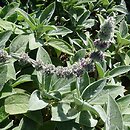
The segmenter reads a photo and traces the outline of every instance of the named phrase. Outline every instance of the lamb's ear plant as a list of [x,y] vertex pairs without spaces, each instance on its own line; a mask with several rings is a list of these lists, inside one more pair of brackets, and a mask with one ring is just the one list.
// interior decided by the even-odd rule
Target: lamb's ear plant
[[23,0],[2,0],[3,7],[0,7],[0,130],[100,130],[130,130],[130,97],[129,93],[130,71],[130,45],[129,16],[129,9],[128,11],[124,0],[119,1],[113,0],[88,0],[84,1],[76,0],[50,0],[43,1],[41,0],[29,0],[24,3]]

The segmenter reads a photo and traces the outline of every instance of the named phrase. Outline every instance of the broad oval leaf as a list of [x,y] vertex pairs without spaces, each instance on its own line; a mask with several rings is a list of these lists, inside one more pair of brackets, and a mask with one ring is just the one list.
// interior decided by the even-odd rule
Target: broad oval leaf
[[128,12],[127,8],[123,5],[117,5],[113,6],[113,8],[108,10],[109,11],[116,11],[120,12],[124,14],[127,14]]
[[129,107],[130,101],[130,94],[127,95],[118,99],[117,102],[120,108],[122,114],[124,114],[125,110]]
[[76,118],[77,116],[78,111],[76,110],[75,109],[72,113],[72,108],[71,108],[69,103],[58,103],[58,105],[56,106],[52,106],[51,111],[52,109],[52,116],[51,120],[54,121],[66,121],[71,120]]
[[1,32],[0,35],[0,48],[3,49],[4,48],[6,43],[9,39],[12,33],[12,31],[3,31],[5,32]]
[[19,8],[17,10],[18,14],[22,16],[29,25],[33,31],[35,28],[36,28],[34,19],[28,14],[23,10]]
[[73,32],[69,29],[63,26],[57,26],[55,30],[52,30],[47,33],[49,36],[53,36],[60,35],[64,36],[70,33],[71,33]]
[[116,102],[110,95],[108,99],[107,112],[107,119],[105,123],[106,130],[123,130],[123,123],[122,116],[117,103]]
[[85,88],[82,94],[82,98],[85,100],[91,100],[95,98],[97,96],[99,96],[97,95],[101,92],[105,85],[106,81],[106,79],[103,79],[96,81],[87,86],[86,89]]
[[7,80],[7,65],[2,65],[4,66],[0,66],[0,92],[2,90],[4,85]]
[[125,20],[123,20],[120,24],[119,29],[120,33],[123,38],[127,35],[128,31],[128,26]]
[[11,115],[25,113],[28,111],[29,103],[29,95],[20,93],[15,93],[17,94],[14,94],[10,96],[5,99],[5,111]]
[[89,111],[81,111],[78,115],[78,116],[75,121],[76,123],[90,127],[95,127],[97,123],[97,120],[94,119]]
[[90,80],[89,76],[87,72],[86,71],[83,75],[83,76],[80,80],[80,89],[79,87],[81,94],[83,92],[86,87],[90,84]]
[[109,93],[112,97],[113,98],[115,99],[117,96],[123,96],[125,91],[123,86],[115,85],[106,85],[97,97],[92,99],[89,103],[92,104],[98,104],[102,105],[106,103],[108,99],[108,98]]
[[[57,122],[56,126],[58,128],[58,130],[61,130],[62,129],[62,130],[80,130],[80,125],[76,123],[73,120],[72,121]],[[93,130],[88,128],[86,130]],[[51,129],[51,130],[54,130],[54,126],[53,129]],[[49,129],[50,130],[50,129]],[[84,130],[85,130],[85,129]]]
[[52,3],[44,9],[40,17],[40,23],[44,22],[46,25],[48,23],[52,16],[55,10],[55,3]]
[[85,22],[86,22],[87,19],[90,15],[90,11],[85,11],[81,16],[78,21],[77,25],[81,25]]
[[104,71],[100,63],[98,62],[94,63],[96,64],[96,68],[98,73],[98,77],[99,79],[104,77]]
[[29,102],[29,110],[32,111],[39,110],[44,108],[49,104],[47,103],[41,99],[41,96],[39,91],[37,90],[35,90],[31,95]]
[[78,61],[82,58],[84,58],[86,54],[86,50],[85,49],[81,49],[77,51],[76,54],[72,57],[73,63]]
[[25,52],[28,42],[29,39],[28,35],[19,35],[13,39],[9,47],[11,53],[20,53]]
[[31,75],[21,75],[21,76],[17,78],[17,80],[10,86],[15,87],[23,83],[33,81],[31,78]]
[[64,40],[58,39],[50,39],[47,43],[47,44],[56,49],[67,54],[72,55],[73,55],[73,50],[71,46],[66,42]]
[[34,35],[34,33],[33,33],[29,35],[29,49],[32,50],[33,50],[41,46],[42,46],[38,41],[37,43]]
[[0,106],[0,123],[5,119],[9,116],[8,115],[5,111],[5,109],[3,105],[1,108]]
[[47,51],[42,47],[39,47],[37,54],[36,60],[39,61],[41,61],[45,64],[51,64],[51,60],[49,55]]
[[14,31],[15,34],[23,34],[25,32],[23,30],[18,28],[17,25],[11,22],[1,19],[0,20],[0,27],[7,31],[9,30]]
[[129,70],[130,72],[130,66],[119,66],[119,67],[112,69],[109,73],[110,78],[111,77],[115,77],[128,72]]
[[82,0],[78,1],[79,2],[75,5],[80,5],[85,4],[89,2],[96,2],[98,0]]
[[13,2],[11,2],[11,3],[3,7],[0,13],[0,17],[6,19],[9,17],[13,14],[14,14],[19,5],[19,3]]

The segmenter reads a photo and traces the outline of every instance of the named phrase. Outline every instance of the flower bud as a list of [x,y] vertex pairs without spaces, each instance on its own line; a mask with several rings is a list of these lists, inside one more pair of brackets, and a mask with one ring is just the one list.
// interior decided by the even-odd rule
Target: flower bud
[[81,66],[78,62],[76,63],[72,66],[72,70],[75,76],[76,75],[78,77],[82,75],[83,73],[83,66]]
[[44,70],[45,74],[49,75],[50,74],[54,74],[55,70],[55,66],[51,64],[47,64],[46,66],[45,64]]
[[99,62],[103,60],[104,59],[103,52],[99,51],[98,51],[91,53],[90,58],[94,61],[98,61]]
[[103,25],[102,24],[101,28],[99,32],[99,36],[98,34],[100,40],[103,41],[110,41],[114,34],[114,19],[111,17],[106,20],[105,21]]
[[42,62],[43,61],[38,60],[40,61],[34,61],[32,62],[32,66],[38,71],[39,71],[43,70],[43,66],[44,66]]
[[111,44],[111,42],[107,41],[101,41],[100,39],[96,39],[94,42],[95,47],[99,50],[101,51],[105,51]]
[[8,58],[8,53],[6,51],[2,50],[0,50],[0,63],[6,62]]
[[29,63],[29,60],[30,58],[27,53],[22,53],[19,57],[18,61],[20,65],[24,66],[25,65]]

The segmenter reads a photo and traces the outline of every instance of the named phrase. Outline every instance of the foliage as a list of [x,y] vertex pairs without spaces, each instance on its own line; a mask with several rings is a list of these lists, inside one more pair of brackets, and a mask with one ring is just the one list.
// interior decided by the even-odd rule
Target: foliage
[[130,130],[130,106],[130,91],[129,87],[130,77],[130,22],[129,17],[130,13],[124,0],[119,1],[117,0],[26,0],[28,1],[20,0],[2,0],[0,10],[0,130],[59,130],[63,129],[72,130]]

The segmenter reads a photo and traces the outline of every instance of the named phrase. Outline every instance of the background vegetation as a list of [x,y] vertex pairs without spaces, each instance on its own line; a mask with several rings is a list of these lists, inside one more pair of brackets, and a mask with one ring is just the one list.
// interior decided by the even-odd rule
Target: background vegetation
[[130,130],[130,56],[130,11],[128,7],[130,7],[130,1],[118,0],[1,0],[0,6],[0,130]]

